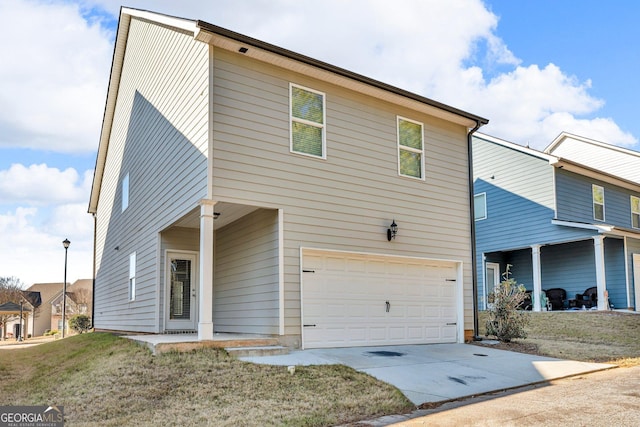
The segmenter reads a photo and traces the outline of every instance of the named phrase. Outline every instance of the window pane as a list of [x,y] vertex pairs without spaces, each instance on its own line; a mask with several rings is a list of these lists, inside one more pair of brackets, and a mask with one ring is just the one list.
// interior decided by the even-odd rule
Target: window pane
[[293,151],[319,156],[323,156],[322,147],[322,129],[317,127],[296,122],[292,122],[292,127],[292,147]]
[[323,95],[312,92],[293,86],[292,89],[292,116],[298,118],[321,124],[323,124]]
[[640,214],[640,198],[633,196],[631,198],[631,208],[632,212]]
[[422,177],[421,171],[422,155],[423,154],[400,149],[400,174],[418,178]]
[[482,219],[486,219],[486,195],[484,194],[474,196],[474,216],[476,220]]
[[399,129],[399,141],[400,145],[406,146],[415,149],[422,150],[422,126],[419,124],[400,119],[398,123]]
[[604,204],[604,190],[602,187],[596,186],[592,186],[593,192],[593,199],[594,203]]
[[640,228],[640,214],[634,214],[636,213],[632,214],[632,227],[635,228]]
[[594,204],[594,217],[596,220],[600,220],[603,221],[604,219],[604,206],[600,204]]

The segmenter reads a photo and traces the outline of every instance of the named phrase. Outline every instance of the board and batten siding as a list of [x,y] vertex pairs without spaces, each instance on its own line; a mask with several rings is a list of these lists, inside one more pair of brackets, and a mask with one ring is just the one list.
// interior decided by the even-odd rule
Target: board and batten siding
[[216,231],[214,279],[214,304],[213,312],[216,332],[237,333],[279,334],[279,326],[278,210],[260,209]]
[[[300,247],[399,255],[462,261],[464,265],[466,329],[472,328],[471,260],[467,166],[466,127],[455,124],[385,102],[217,48],[214,52],[213,125],[213,200],[283,209],[284,220],[285,335],[300,335]],[[326,93],[326,160],[289,153],[289,86],[290,82]],[[396,119],[398,115],[424,123],[426,181],[398,176]],[[387,242],[386,231],[393,218],[399,226],[397,239]]]
[[635,296],[639,294],[636,291],[636,287],[640,286],[640,283],[635,283],[634,278],[634,269],[633,254],[640,254],[640,239],[626,238],[627,261],[628,269],[627,267],[628,275],[627,280],[630,285],[629,288],[629,297],[630,306],[634,308],[636,311],[640,311],[640,301],[636,300]]
[[[209,76],[209,47],[194,40],[192,36],[132,17],[122,72],[97,210],[96,249],[96,279],[95,298],[96,328],[148,332],[158,332],[159,328],[160,256],[159,232],[197,205],[199,200],[206,196]],[[128,299],[129,255],[135,251],[137,259],[136,284],[136,297],[133,302]],[[121,181],[128,173],[130,182],[129,207],[121,212]]]

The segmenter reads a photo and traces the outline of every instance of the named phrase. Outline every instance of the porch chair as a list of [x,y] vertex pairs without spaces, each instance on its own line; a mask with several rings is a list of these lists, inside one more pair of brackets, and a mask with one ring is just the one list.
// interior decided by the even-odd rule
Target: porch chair
[[585,290],[583,294],[576,294],[576,307],[580,309],[583,305],[586,308],[597,307],[598,299],[597,291],[597,287],[590,287]]
[[561,288],[554,288],[546,290],[546,295],[549,301],[551,306],[551,310],[562,310],[568,307],[567,295],[565,290]]

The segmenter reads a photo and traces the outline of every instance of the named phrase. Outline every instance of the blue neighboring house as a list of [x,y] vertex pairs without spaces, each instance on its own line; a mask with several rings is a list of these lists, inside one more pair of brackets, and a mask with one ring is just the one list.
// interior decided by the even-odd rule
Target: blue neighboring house
[[563,132],[542,152],[477,132],[473,138],[475,223],[478,284],[478,309],[487,309],[487,295],[500,280],[507,265],[511,265],[512,277],[532,292],[533,311],[541,311],[542,291],[560,288],[567,292],[562,308],[583,307],[582,293],[593,287],[591,302],[597,295],[597,309],[603,310],[609,307],[638,310],[640,299],[640,153]]

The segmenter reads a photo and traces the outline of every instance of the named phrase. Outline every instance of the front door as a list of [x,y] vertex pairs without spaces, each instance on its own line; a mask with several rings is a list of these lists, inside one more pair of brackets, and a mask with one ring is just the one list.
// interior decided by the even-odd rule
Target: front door
[[494,292],[496,286],[500,281],[500,265],[497,263],[486,262],[485,279],[485,309],[488,309],[490,306],[488,299],[489,295]]
[[197,296],[197,254],[191,253],[167,252],[166,280],[167,288],[167,311],[166,330],[183,330],[187,331],[196,330]]

